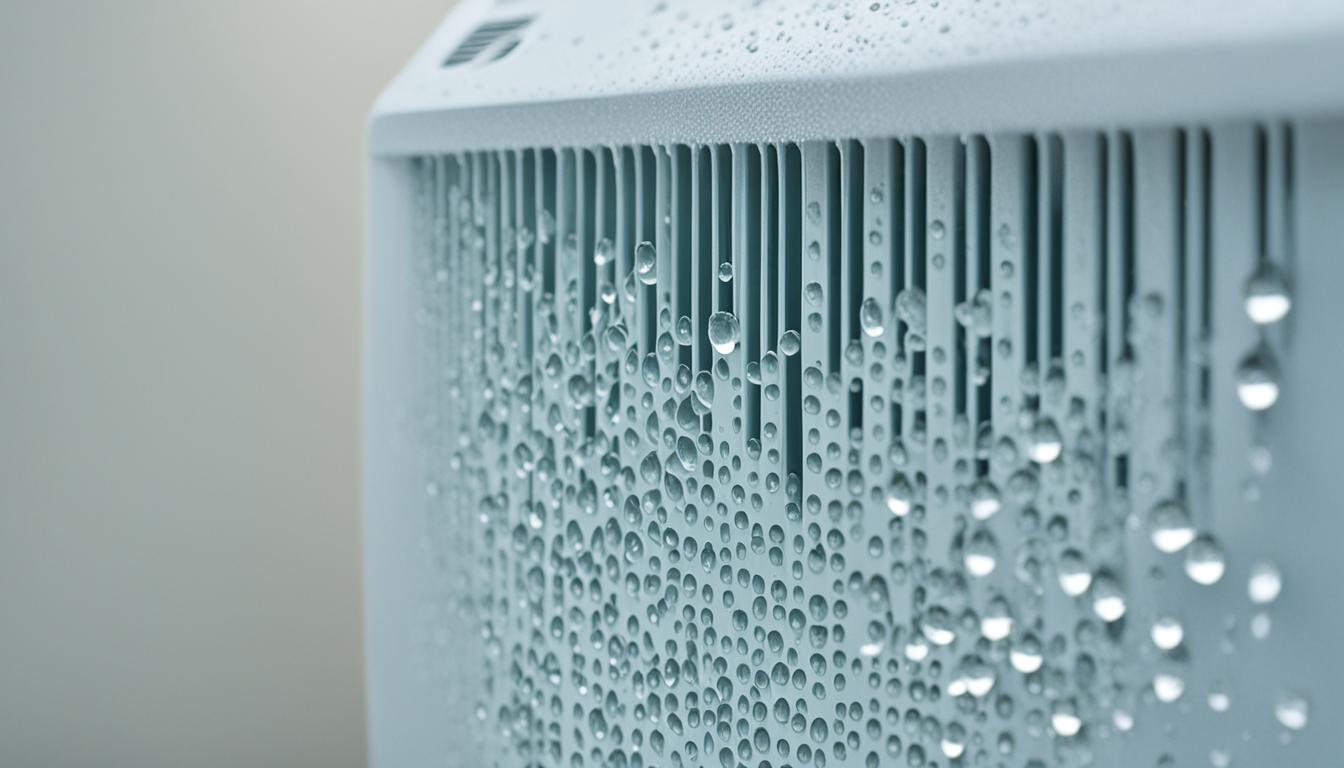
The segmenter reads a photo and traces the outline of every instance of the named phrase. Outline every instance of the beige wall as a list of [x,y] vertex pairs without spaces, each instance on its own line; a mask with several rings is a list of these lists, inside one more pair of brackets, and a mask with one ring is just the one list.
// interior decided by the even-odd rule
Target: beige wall
[[0,766],[356,766],[364,761],[359,609],[358,410],[363,115],[379,88],[443,15],[453,0],[0,0]]

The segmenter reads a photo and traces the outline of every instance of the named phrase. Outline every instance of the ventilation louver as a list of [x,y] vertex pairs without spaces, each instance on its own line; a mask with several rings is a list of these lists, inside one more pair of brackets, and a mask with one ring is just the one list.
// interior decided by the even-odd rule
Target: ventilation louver
[[443,62],[443,67],[454,67],[474,63],[486,63],[498,60],[509,54],[521,41],[521,34],[533,20],[529,17],[516,18],[487,22],[479,26],[461,42]]

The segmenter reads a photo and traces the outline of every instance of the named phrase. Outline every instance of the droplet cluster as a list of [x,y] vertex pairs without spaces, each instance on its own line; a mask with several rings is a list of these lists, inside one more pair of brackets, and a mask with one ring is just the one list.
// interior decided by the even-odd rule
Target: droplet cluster
[[[1230,566],[1197,487],[1207,464],[1192,447],[1207,424],[1207,392],[1174,407],[1159,382],[1211,367],[1196,351],[1200,309],[1150,277],[1133,247],[1068,260],[1036,208],[996,206],[987,173],[1025,173],[1026,159],[1054,168],[1064,152],[1107,153],[1109,138],[1077,145],[1022,136],[994,143],[977,138],[724,147],[631,147],[479,153],[417,160],[421,273],[416,316],[423,330],[424,400],[416,405],[434,463],[425,468],[426,552],[443,569],[443,604],[425,609],[441,632],[446,685],[475,712],[466,751],[481,764],[590,766],[1087,765],[1135,728],[1174,719],[1193,698],[1216,714],[1232,704],[1226,687],[1191,694],[1187,671],[1217,651],[1195,646],[1180,604],[1137,608],[1132,596],[1178,578],[1214,590]],[[1213,385],[1259,411],[1278,398],[1278,374],[1264,346]],[[1282,321],[1291,305],[1285,275],[1262,260],[1245,285],[1245,313],[1258,325]],[[1238,590],[1249,610],[1263,611],[1283,588],[1277,567],[1261,561]],[[1285,690],[1263,718],[1264,727],[1296,732],[1308,725],[1308,698]],[[1049,199],[1051,173],[1032,178]]]

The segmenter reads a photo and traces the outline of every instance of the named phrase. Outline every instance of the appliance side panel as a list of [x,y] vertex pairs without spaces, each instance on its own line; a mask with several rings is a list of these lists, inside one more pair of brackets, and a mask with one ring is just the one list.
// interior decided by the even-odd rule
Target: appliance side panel
[[418,547],[426,507],[424,471],[428,458],[414,421],[417,373],[415,265],[416,170],[414,161],[377,159],[370,164],[365,286],[364,499],[365,649],[370,765],[374,767],[428,765],[443,761],[450,731],[442,726],[449,714],[419,662],[426,654],[420,617],[435,579],[423,547]]

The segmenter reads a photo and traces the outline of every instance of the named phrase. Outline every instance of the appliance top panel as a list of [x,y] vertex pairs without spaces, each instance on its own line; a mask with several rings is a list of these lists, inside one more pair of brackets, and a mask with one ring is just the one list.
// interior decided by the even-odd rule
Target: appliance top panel
[[[960,131],[1146,122],[1239,114],[1344,109],[1344,1],[1297,0],[1288,8],[1261,0],[538,0],[464,0],[383,94],[374,110],[370,138],[374,153],[440,149],[574,143],[795,139],[941,130]],[[452,115],[450,124],[434,122],[435,115]]]

